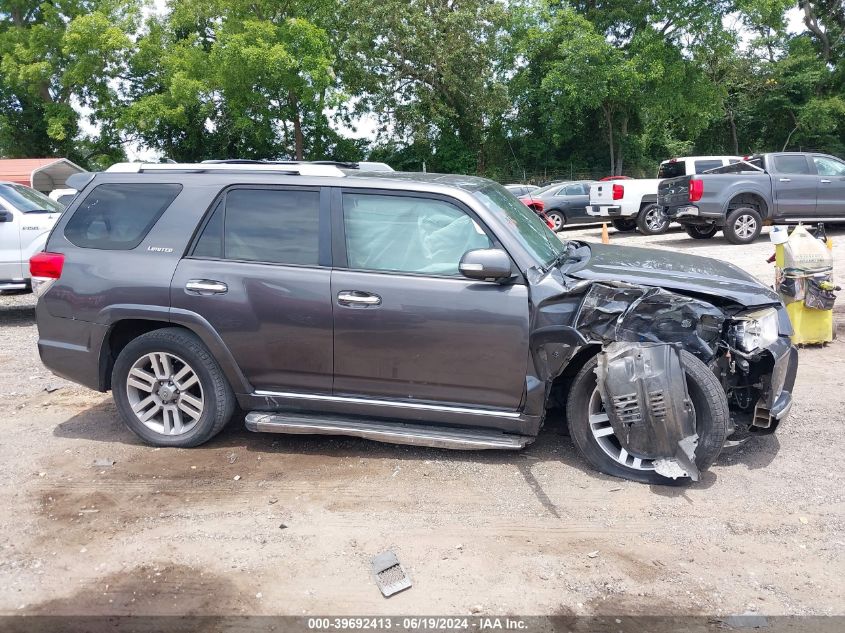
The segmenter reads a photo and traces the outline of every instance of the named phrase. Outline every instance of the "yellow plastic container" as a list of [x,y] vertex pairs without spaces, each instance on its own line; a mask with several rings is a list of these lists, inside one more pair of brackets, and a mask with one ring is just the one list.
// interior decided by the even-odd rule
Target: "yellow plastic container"
[[[833,310],[820,310],[812,308],[807,308],[803,301],[795,301],[786,304],[786,309],[792,324],[794,333],[791,339],[793,344],[797,345],[806,344],[823,344],[833,341]],[[784,265],[784,249],[783,244],[776,244],[776,266],[782,269]]]
[[791,321],[794,332],[792,339],[793,344],[797,345],[804,344],[823,344],[833,340],[833,310],[820,310],[806,307],[803,301],[796,301],[786,305],[786,309]]

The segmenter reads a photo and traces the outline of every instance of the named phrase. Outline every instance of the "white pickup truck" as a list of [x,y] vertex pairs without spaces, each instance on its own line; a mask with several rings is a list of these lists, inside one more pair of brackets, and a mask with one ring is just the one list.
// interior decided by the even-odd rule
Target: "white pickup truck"
[[638,229],[642,234],[651,235],[664,233],[670,225],[670,221],[657,204],[658,185],[662,179],[697,174],[741,160],[735,156],[693,156],[666,160],[661,162],[656,179],[624,179],[597,181],[590,186],[590,206],[586,207],[588,215],[600,218],[607,218],[618,231],[631,231]]
[[0,182],[0,290],[19,290],[28,289],[30,280],[29,265],[30,257],[44,248],[48,234],[64,209],[62,205],[33,189],[19,184],[8,182]]

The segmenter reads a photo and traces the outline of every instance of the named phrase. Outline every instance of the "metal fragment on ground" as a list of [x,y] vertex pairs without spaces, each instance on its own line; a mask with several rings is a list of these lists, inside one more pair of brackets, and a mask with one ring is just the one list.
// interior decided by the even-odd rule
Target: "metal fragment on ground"
[[387,551],[372,558],[372,570],[375,582],[384,596],[389,597],[395,594],[411,587],[411,581],[394,552]]

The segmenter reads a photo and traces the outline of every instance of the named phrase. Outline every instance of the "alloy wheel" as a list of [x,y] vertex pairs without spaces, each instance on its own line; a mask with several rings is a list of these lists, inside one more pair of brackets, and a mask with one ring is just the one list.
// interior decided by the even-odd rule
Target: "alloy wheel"
[[596,442],[603,452],[616,462],[628,468],[636,470],[654,471],[653,459],[642,459],[628,453],[626,449],[622,447],[614,431],[597,386],[590,397],[588,408],[588,418],[590,430]]
[[127,376],[126,389],[129,402],[133,412],[139,421],[152,431],[164,435],[180,435],[190,432],[199,421],[205,408],[202,386],[196,371],[185,361],[178,356],[165,352],[152,352],[141,357],[132,366]]
[[741,215],[734,221],[734,231],[737,236],[743,240],[751,238],[757,230],[757,221],[752,215]]
[[659,207],[655,206],[648,210],[645,217],[645,224],[650,231],[657,232],[661,231],[668,222],[665,213],[663,213]]

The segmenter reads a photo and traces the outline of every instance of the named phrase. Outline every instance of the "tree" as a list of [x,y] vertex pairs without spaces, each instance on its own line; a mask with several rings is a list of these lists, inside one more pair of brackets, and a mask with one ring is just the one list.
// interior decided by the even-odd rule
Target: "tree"
[[685,57],[665,23],[660,29],[649,22],[637,25],[607,22],[603,31],[582,15],[568,7],[550,13],[528,32],[525,42],[526,67],[521,72],[529,77],[522,84],[538,86],[534,98],[545,102],[550,126],[556,139],[562,140],[573,133],[571,123],[573,119],[594,121],[597,113],[607,142],[610,174],[621,175],[624,169],[626,152],[643,153],[658,138],[664,145],[673,143],[673,131],[689,138],[707,126],[710,112],[718,102],[718,95],[696,64]]
[[120,122],[123,129],[146,144],[179,161],[226,157],[261,158],[291,157],[300,159],[315,153],[320,157],[337,138],[328,128],[325,111],[333,106],[337,84],[334,71],[335,55],[327,30],[319,23],[328,10],[327,1],[277,3],[270,0],[259,1],[173,0],[168,14],[150,19],[132,60],[128,93],[130,102]]
[[0,0],[0,156],[66,156],[85,164],[101,155],[114,156],[122,154],[114,135],[87,135],[82,131],[80,111],[85,111],[96,121],[111,120],[115,115],[116,100],[115,82],[123,70],[126,53],[131,46],[131,34],[140,9],[137,0],[76,0],[58,3],[29,0]]
[[349,36],[344,45],[343,76],[354,92],[363,94],[357,108],[374,112],[382,123],[384,132],[418,148],[428,147],[421,155],[434,168],[483,173],[487,170],[486,144],[499,125],[509,104],[503,74],[505,41],[508,37],[508,15],[504,4],[491,0],[425,0],[410,3],[405,0],[347,0],[343,14],[349,25]]

